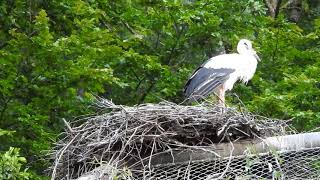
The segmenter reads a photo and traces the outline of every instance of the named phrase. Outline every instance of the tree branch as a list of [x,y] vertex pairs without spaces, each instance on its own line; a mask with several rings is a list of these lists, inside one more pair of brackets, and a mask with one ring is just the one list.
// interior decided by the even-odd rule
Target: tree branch
[[271,17],[273,18],[277,18],[278,14],[279,14],[280,6],[282,2],[282,0],[265,0],[265,3],[269,11]]
[[276,7],[275,13],[275,17],[273,18],[277,18],[278,14],[279,14],[280,8],[282,1],[283,0],[278,0]]
[[146,97],[150,92],[156,83],[155,81],[151,81],[151,83],[147,90],[144,92],[139,101],[139,105],[140,104],[144,101]]

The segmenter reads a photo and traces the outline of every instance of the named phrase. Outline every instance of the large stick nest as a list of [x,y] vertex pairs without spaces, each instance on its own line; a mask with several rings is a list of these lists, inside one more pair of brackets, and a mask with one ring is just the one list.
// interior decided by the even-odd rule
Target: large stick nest
[[162,102],[158,104],[143,104],[138,106],[130,107],[118,106],[109,101],[101,98],[97,104],[101,113],[97,115],[83,118],[70,124],[66,123],[67,129],[60,140],[52,152],[52,158],[55,162],[52,168],[52,174],[53,178],[62,179],[67,179],[76,178],[102,164],[108,164],[117,169],[122,169],[125,167],[134,168],[143,166],[145,160],[157,154],[169,151],[177,150],[196,149],[217,143],[242,139],[252,139],[258,137],[262,137],[278,135],[283,135],[285,130],[286,124],[285,122],[251,114],[245,111],[238,111],[232,108],[223,108],[215,106],[202,105],[190,106],[184,106],[166,102]]

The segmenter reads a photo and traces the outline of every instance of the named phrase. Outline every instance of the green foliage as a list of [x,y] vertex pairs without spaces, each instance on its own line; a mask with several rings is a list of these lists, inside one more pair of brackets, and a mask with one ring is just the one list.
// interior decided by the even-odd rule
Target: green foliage
[[[27,170],[22,168],[22,165],[26,163],[26,159],[25,158],[20,156],[19,151],[19,149],[17,148],[10,147],[9,150],[3,153],[0,153],[0,179],[24,179],[28,179],[32,176],[31,175]],[[0,130],[0,136],[4,136],[4,135],[8,136],[12,136],[14,132],[1,129]]]
[[0,154],[0,179],[10,179],[14,180],[19,179],[17,180],[25,179],[29,179],[31,176],[31,174],[27,172],[27,169],[23,170],[22,167],[23,164],[26,163],[26,159],[25,158],[20,156],[19,153],[19,149],[10,147],[10,149],[6,152],[4,154]]
[[294,118],[294,125],[299,130],[307,130],[319,126],[320,121],[318,111],[319,113],[319,78],[317,74],[319,63],[320,52],[311,45],[320,38],[315,35],[311,35],[307,33],[297,25],[287,22],[283,17],[279,17],[275,22],[277,26],[263,29],[263,33],[260,33],[257,42],[264,45],[259,47],[263,60],[259,65],[258,72],[252,83],[255,89],[255,95],[245,104],[249,104],[249,108],[254,111],[267,116],[281,118],[285,119]]
[[[1,1],[0,6],[0,127],[0,134],[16,133],[8,138],[0,135],[1,151],[5,151],[11,147],[20,147],[22,155],[28,158],[28,163],[33,171],[42,174],[49,163],[43,159],[44,153],[50,146],[64,126],[61,118],[71,119],[80,115],[91,113],[89,106],[93,98],[91,94],[99,95],[111,99],[116,103],[129,105],[145,102],[155,102],[164,99],[179,103],[183,101],[182,89],[188,77],[196,67],[225,48],[234,53],[237,41],[241,38],[251,39],[261,58],[255,78],[246,86],[238,84],[234,91],[251,111],[267,116],[287,119],[294,118],[294,125],[300,130],[307,130],[318,126],[320,122],[319,75],[320,59],[319,38],[320,34],[319,3],[304,1],[305,14],[299,23],[288,22],[287,13],[283,9],[275,20],[269,17],[263,0],[208,0],[196,1],[188,0],[174,1],[84,0],[57,0],[47,1],[17,0],[15,1]],[[237,103],[237,99],[229,96],[233,103]]]
[[11,136],[14,132],[15,131],[11,131],[0,129],[0,136],[7,135]]

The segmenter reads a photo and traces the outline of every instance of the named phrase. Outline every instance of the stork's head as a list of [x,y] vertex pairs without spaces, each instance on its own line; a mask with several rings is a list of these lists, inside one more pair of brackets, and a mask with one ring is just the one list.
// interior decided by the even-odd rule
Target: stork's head
[[241,39],[238,44],[237,46],[237,50],[239,54],[245,54],[254,56],[259,62],[260,60],[260,59],[255,50],[253,49],[251,41],[250,41],[246,39]]

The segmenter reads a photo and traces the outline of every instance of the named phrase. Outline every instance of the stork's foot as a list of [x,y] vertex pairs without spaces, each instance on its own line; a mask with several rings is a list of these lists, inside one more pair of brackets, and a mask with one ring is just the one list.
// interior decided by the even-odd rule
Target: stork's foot
[[224,103],[223,104],[219,104],[218,106],[220,110],[221,114],[225,113],[227,108]]

